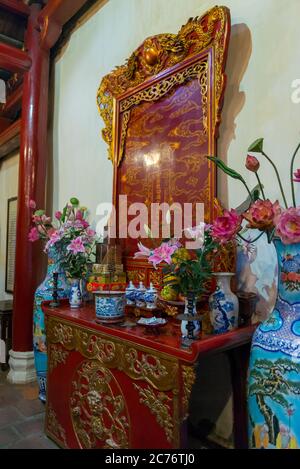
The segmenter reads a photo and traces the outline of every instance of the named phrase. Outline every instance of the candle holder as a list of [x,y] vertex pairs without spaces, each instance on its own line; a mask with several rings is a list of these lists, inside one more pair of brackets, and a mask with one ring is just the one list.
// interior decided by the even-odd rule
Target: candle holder
[[53,287],[52,300],[49,304],[49,306],[54,308],[60,306],[59,295],[59,291],[63,290],[62,288],[58,288],[58,272],[54,272],[53,275]]

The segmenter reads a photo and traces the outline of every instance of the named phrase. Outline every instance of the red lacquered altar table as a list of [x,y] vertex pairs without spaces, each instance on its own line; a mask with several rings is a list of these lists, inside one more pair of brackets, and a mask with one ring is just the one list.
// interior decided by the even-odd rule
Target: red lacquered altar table
[[46,433],[62,447],[73,448],[186,448],[186,421],[188,414],[189,399],[195,376],[195,365],[200,357],[206,354],[227,353],[230,359],[233,390],[235,447],[243,448],[247,447],[246,376],[250,342],[255,326],[249,326],[224,334],[207,336],[194,342],[190,349],[182,349],[179,322],[171,318],[158,335],[147,333],[144,327],[137,326],[132,318],[127,318],[124,325],[105,326],[96,323],[94,304],[88,304],[74,311],[64,302],[59,308],[50,308],[47,302],[42,306],[46,316],[48,359]]

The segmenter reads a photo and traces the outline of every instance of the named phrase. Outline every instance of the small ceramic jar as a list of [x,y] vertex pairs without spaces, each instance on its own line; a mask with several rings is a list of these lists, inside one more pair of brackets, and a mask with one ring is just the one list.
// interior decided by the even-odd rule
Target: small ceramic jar
[[137,290],[132,281],[131,280],[128,286],[125,291],[126,304],[129,305],[135,305],[136,300],[135,295],[136,297],[136,290]]
[[156,308],[157,298],[157,291],[154,287],[152,283],[150,283],[150,288],[147,289],[144,295],[144,300],[146,303],[147,310],[148,309],[154,309]]
[[145,307],[145,301],[144,297],[146,290],[145,285],[144,287],[143,282],[141,282],[139,283],[139,287],[140,288],[136,289],[135,296],[136,302],[136,306],[141,307]]

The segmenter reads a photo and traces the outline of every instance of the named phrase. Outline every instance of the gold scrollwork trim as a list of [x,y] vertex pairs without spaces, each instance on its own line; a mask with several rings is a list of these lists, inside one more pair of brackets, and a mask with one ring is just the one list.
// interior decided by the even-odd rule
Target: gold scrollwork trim
[[130,109],[123,113],[122,121],[121,136],[120,148],[117,165],[119,165],[122,158],[124,154],[125,145],[127,133],[128,124],[130,117]]
[[170,405],[172,399],[164,393],[160,392],[156,394],[148,385],[147,388],[143,388],[134,383],[134,387],[139,393],[140,398],[140,402],[149,408],[151,413],[156,417],[157,422],[164,430],[166,434],[167,440],[172,443],[174,436],[174,425],[172,417],[172,411]]
[[[134,380],[145,380],[155,388],[162,391],[174,390],[178,390],[178,361],[165,358],[158,353],[152,353],[150,348],[148,352],[144,347],[136,345],[132,347],[132,343],[110,337],[109,340],[106,335],[93,330],[83,329],[78,326],[70,326],[55,318],[49,317],[48,321],[47,338],[49,350],[53,344],[59,343],[68,350],[78,350],[85,358],[98,360],[102,364],[108,368],[116,368],[122,371]],[[64,334],[65,329],[69,334]]]
[[194,64],[157,83],[144,90],[142,90],[127,98],[121,101],[120,106],[120,111],[122,112],[126,111],[132,107],[132,106],[140,104],[140,102],[145,101],[155,101],[166,95],[174,86],[182,84],[190,78],[197,77],[204,73],[205,77],[205,70],[207,76],[207,71],[208,65],[207,60]]
[[215,6],[201,17],[190,18],[177,34],[161,34],[146,39],[140,47],[133,52],[125,64],[118,67],[112,72],[104,77],[101,82],[97,94],[97,103],[99,112],[106,126],[102,131],[103,138],[108,145],[109,159],[113,160],[113,130],[114,108],[113,101],[127,91],[143,83],[152,76],[177,64],[187,58],[200,53],[210,47],[214,50],[213,66],[214,70],[214,101],[213,124],[215,131],[220,121],[220,115],[225,79],[224,73],[228,35],[230,27],[230,14],[228,8]]
[[187,418],[188,414],[190,397],[193,385],[195,381],[196,377],[194,366],[182,366],[182,371],[183,393],[183,418]]
[[59,347],[55,344],[51,344],[49,348],[49,371],[52,372],[59,364],[64,363],[64,365],[69,354],[69,352]]

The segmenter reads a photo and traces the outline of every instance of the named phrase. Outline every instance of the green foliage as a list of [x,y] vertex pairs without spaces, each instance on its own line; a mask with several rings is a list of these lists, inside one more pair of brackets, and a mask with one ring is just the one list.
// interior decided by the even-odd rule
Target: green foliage
[[204,240],[203,247],[192,252],[192,259],[181,260],[177,263],[173,263],[163,269],[163,274],[170,274],[177,278],[177,283],[174,284],[174,280],[166,281],[166,285],[171,285],[175,290],[187,297],[188,291],[193,291],[197,296],[207,292],[205,284],[210,277],[211,277],[213,264],[213,256],[211,255],[214,249],[218,246],[207,231],[204,234]]
[[206,156],[207,159],[215,163],[217,166],[219,168],[226,174],[235,179],[237,179],[244,183],[245,185],[245,181],[243,177],[237,172],[231,168],[226,165],[222,160],[216,157],[210,156]]

